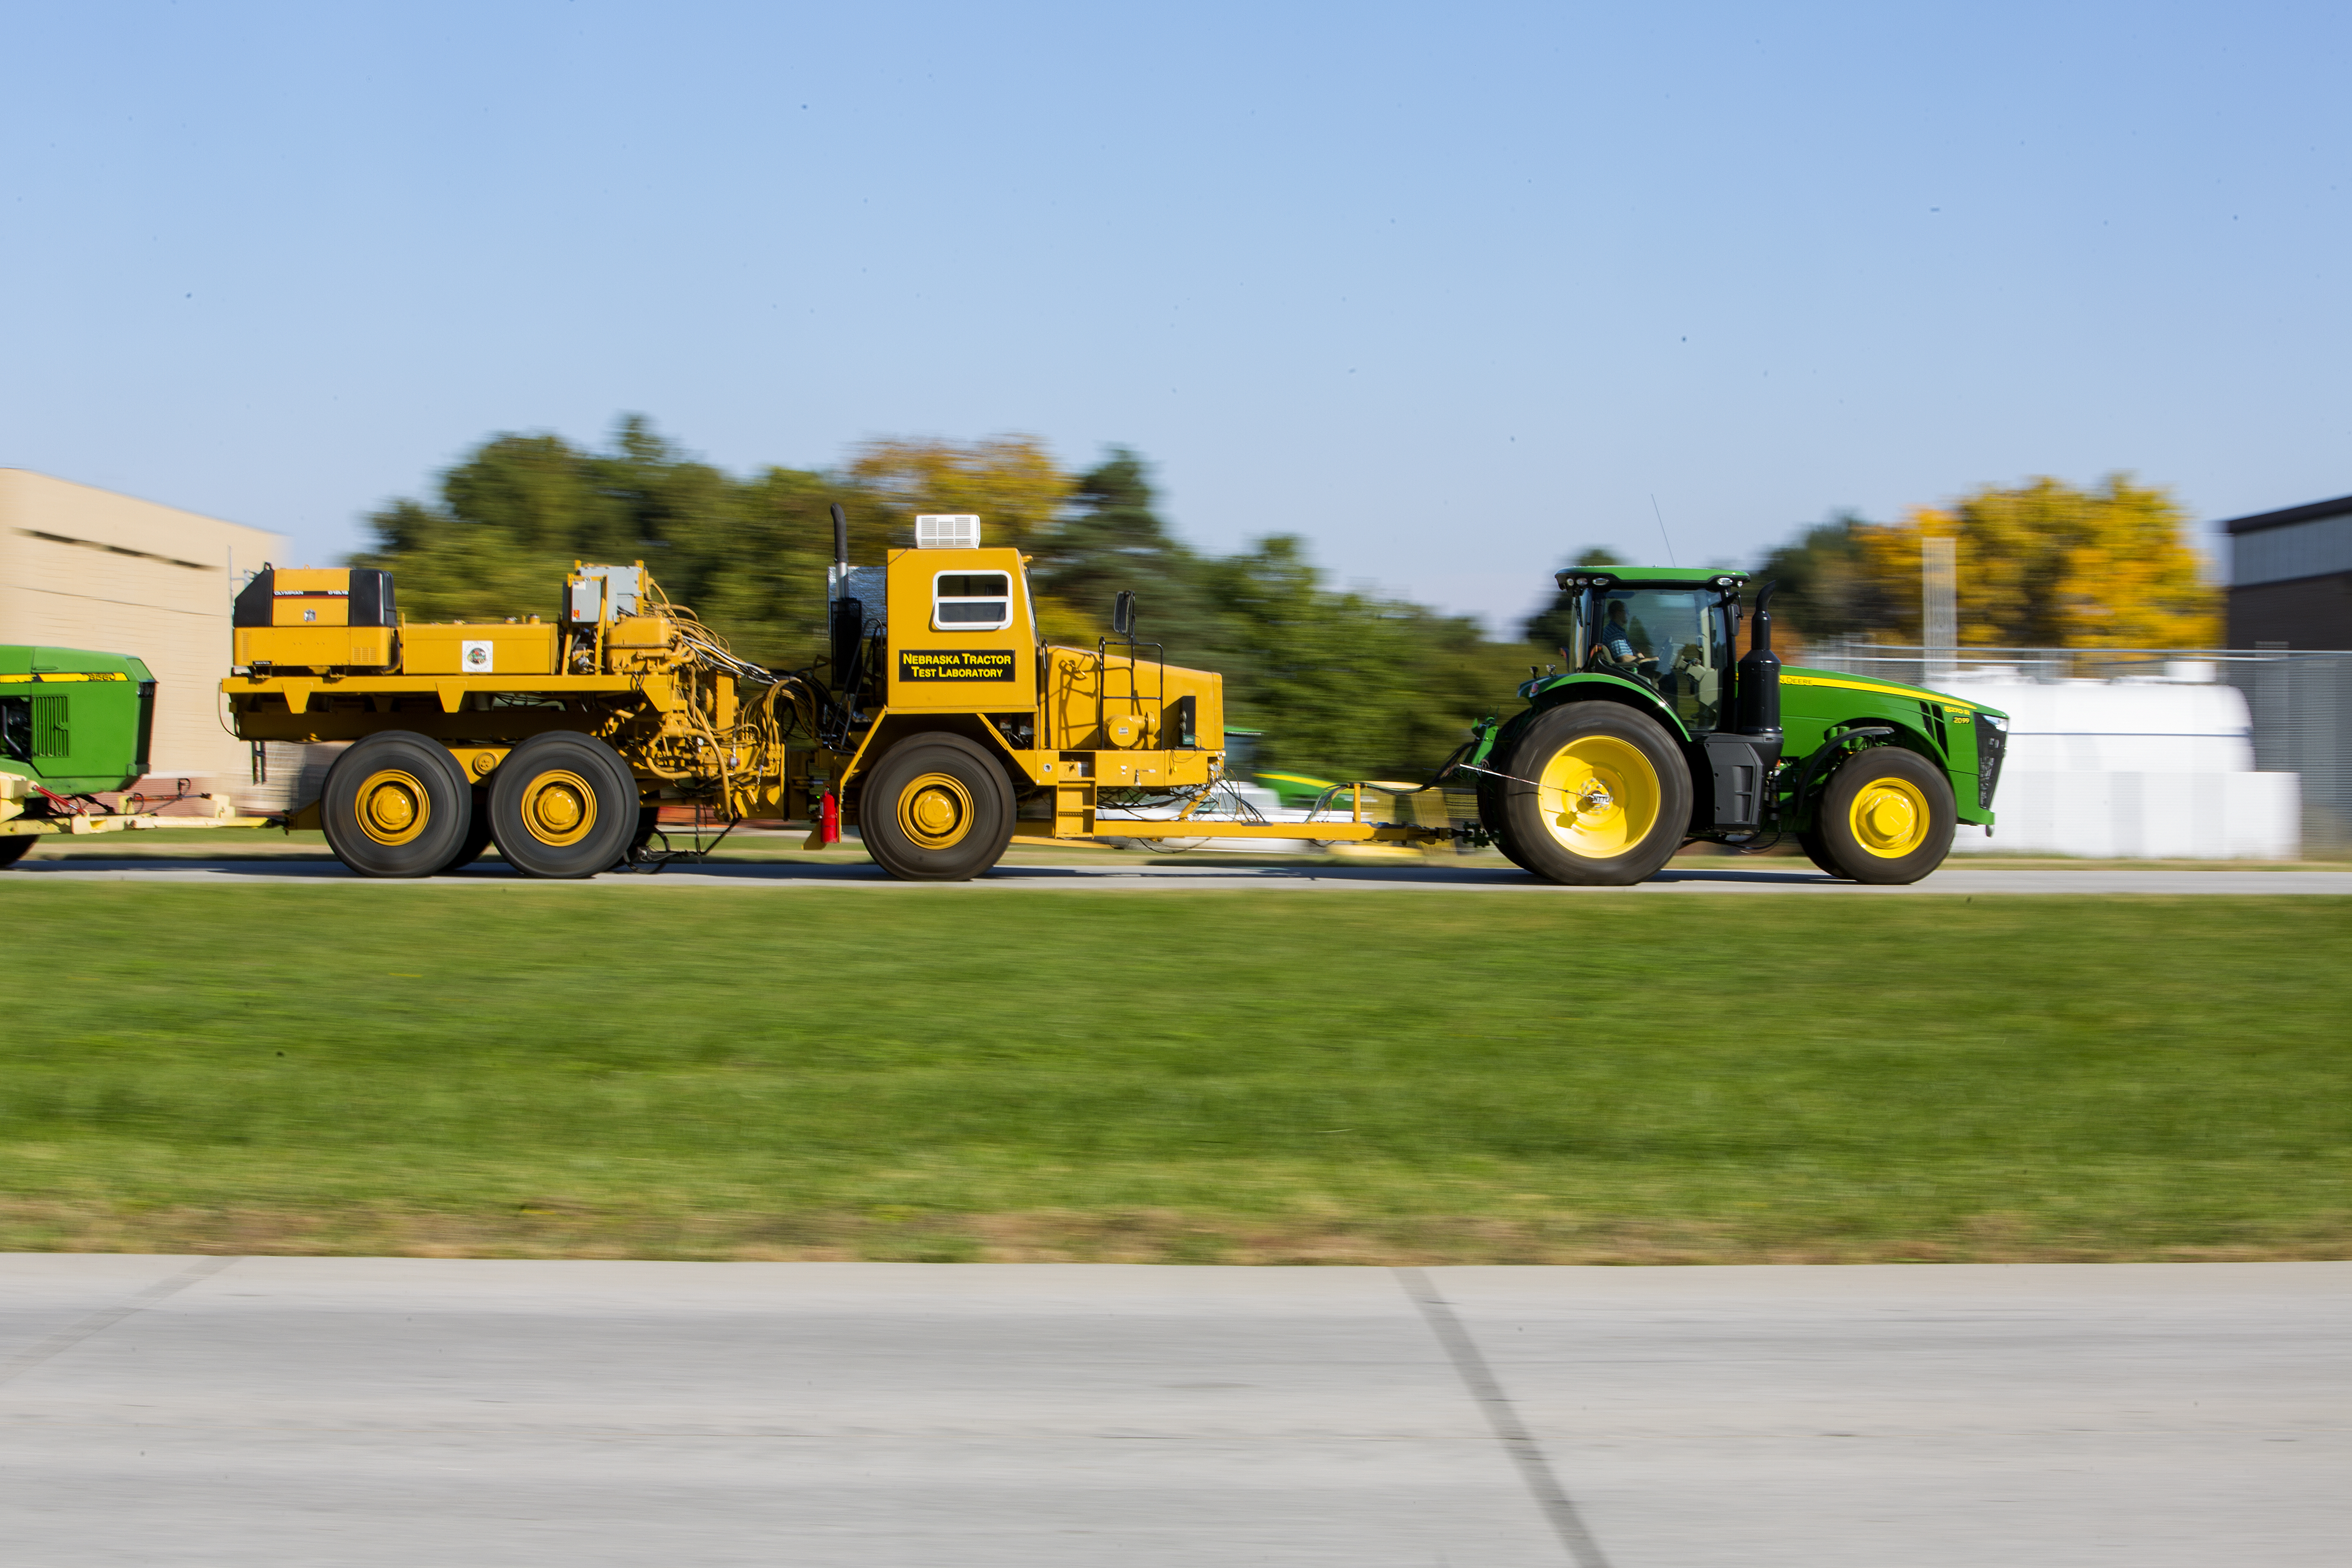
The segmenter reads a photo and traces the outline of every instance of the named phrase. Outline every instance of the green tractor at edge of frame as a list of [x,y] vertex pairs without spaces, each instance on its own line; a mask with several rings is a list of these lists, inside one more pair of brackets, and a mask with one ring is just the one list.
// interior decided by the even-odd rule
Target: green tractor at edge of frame
[[[125,789],[147,770],[156,683],[144,662],[128,656],[86,650],[9,645],[0,647],[0,824],[45,819],[62,805],[98,792]],[[13,865],[39,841],[26,828],[0,829],[0,867]]]
[[1685,844],[1702,839],[1755,850],[1792,836],[1819,868],[1833,876],[1877,885],[1916,882],[1943,863],[1959,824],[1991,826],[2009,717],[1995,710],[1913,685],[1781,664],[1770,649],[1769,583],[1756,595],[1750,651],[1734,661],[1745,573],[1664,568],[1569,569],[1555,577],[1572,612],[1565,672],[1537,672],[1517,689],[1526,709],[1482,722],[1448,773],[1475,780],[1481,832],[1512,861],[1541,879],[1573,885],[1628,885],[1650,878]]

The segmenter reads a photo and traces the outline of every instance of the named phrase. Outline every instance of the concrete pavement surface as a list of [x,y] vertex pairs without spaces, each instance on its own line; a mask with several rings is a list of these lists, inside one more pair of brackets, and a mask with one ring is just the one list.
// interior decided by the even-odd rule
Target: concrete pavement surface
[[[1018,888],[1055,890],[1227,890],[1270,888],[1389,891],[1470,890],[1559,897],[1617,897],[1658,894],[1795,894],[1891,897],[1932,894],[2352,895],[2352,871],[1979,869],[1955,865],[1906,887],[1865,887],[1780,860],[1766,867],[1674,867],[1633,888],[1570,888],[1544,883],[1512,868],[1373,863],[1349,865],[1168,865],[1108,858],[1071,865],[1004,864],[973,883],[898,883],[869,862],[731,862],[610,873],[589,880],[597,885],[763,889],[854,887],[898,889]],[[231,885],[268,882],[514,886],[520,879],[494,861],[432,879],[371,882],[331,860],[131,858],[79,858],[24,861],[0,878],[0,889],[21,878]]]
[[1219,1563],[1692,1565],[2337,1564],[2352,1523],[2352,1264],[1821,1268],[1362,1269],[16,1256],[0,1257],[0,1539],[10,1564],[1106,1564]]

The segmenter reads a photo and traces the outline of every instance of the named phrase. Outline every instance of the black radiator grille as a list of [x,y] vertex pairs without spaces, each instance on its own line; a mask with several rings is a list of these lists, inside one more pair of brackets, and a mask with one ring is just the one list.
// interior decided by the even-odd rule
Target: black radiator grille
[[2001,726],[1989,716],[1979,713],[1974,725],[1977,739],[1979,808],[1988,810],[1991,808],[2004,758],[2007,736]]

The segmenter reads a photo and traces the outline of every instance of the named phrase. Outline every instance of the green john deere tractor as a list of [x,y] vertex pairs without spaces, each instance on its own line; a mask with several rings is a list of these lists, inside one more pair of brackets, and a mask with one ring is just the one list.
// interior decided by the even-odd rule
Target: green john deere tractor
[[1822,871],[1864,883],[1913,883],[1944,861],[1958,823],[1991,826],[2008,716],[1983,705],[1882,679],[1781,665],[1770,648],[1769,584],[1756,595],[1750,651],[1733,661],[1744,573],[1648,568],[1570,569],[1556,575],[1571,612],[1565,672],[1538,673],[1518,689],[1524,710],[1482,723],[1450,773],[1475,778],[1482,832],[1514,862],[1542,879],[1578,885],[1627,885],[1650,878],[1686,842],[1704,839],[1755,849],[1792,836]]
[[93,793],[125,789],[147,768],[156,683],[145,665],[136,658],[80,650],[0,646],[0,866],[12,865]]

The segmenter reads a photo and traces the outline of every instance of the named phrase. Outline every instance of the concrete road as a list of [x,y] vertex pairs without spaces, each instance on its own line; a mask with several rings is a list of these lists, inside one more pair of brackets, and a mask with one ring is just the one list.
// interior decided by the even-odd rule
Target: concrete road
[[1007,1564],[1685,1565],[2336,1564],[2352,1527],[2352,1264],[1760,1268],[1312,1269],[562,1262],[0,1256],[0,1552],[10,1564]]
[[[1005,864],[973,884],[897,883],[868,861],[725,863],[596,877],[594,885],[745,888],[866,887],[893,889],[1018,888],[1059,890],[1226,890],[1271,888],[1398,891],[1466,890],[1559,897],[1617,897],[1656,894],[1792,894],[1891,897],[1933,893],[2238,895],[2324,894],[2352,897],[2352,871],[2182,870],[2004,870],[1950,866],[1907,888],[1863,887],[1780,859],[1767,866],[1675,867],[1632,889],[1561,888],[1506,867],[1373,863],[1351,865],[1157,865],[1108,857],[1071,865]],[[20,879],[126,880],[226,886],[259,882],[366,883],[330,860],[76,858],[25,861],[0,876],[0,889]],[[519,879],[494,860],[451,876],[423,879],[436,885],[514,886]],[[394,888],[418,884],[390,881],[369,884]]]

